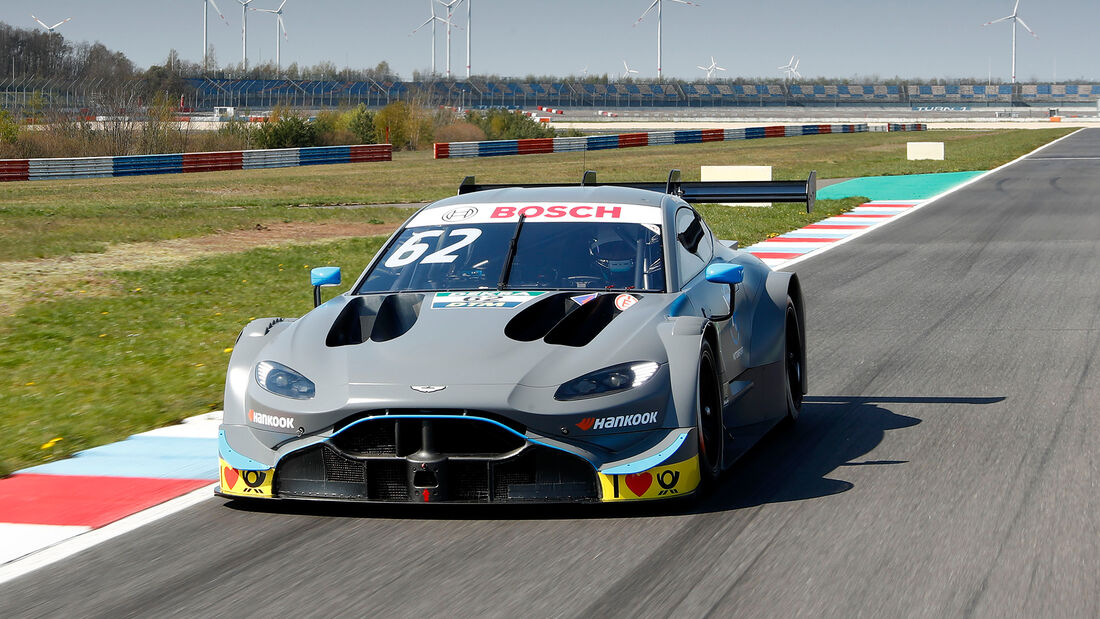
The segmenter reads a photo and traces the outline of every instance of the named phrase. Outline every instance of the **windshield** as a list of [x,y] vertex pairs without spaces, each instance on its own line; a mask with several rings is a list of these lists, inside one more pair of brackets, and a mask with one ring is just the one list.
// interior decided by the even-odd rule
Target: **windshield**
[[[520,228],[518,216],[503,223],[461,222],[448,225],[408,226],[390,245],[359,288],[357,294],[399,291],[433,291],[495,289],[506,279],[505,289],[590,289],[663,291],[665,286],[664,265],[660,226],[654,223],[578,221],[546,221],[542,218],[527,216]],[[503,277],[512,238],[517,238],[516,250],[505,278]]]

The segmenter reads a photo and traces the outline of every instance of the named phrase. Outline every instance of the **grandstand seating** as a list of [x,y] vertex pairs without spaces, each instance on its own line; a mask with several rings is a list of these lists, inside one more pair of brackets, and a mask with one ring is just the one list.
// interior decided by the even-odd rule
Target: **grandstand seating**
[[361,102],[371,106],[380,106],[397,99],[413,97],[442,105],[473,107],[485,106],[530,107],[538,105],[620,107],[683,105],[688,106],[728,105],[782,105],[787,102],[802,105],[912,104],[923,105],[951,102],[965,103],[1010,104],[1014,101],[1039,105],[1045,103],[1093,102],[1100,98],[1100,85],[1054,84],[1024,84],[1014,87],[1008,84],[990,85],[972,84],[919,85],[833,84],[731,83],[657,84],[636,82],[606,83],[527,82],[523,81],[457,81],[435,80],[399,82],[319,80],[285,80],[216,79],[187,79],[193,91],[191,107],[204,110],[214,106],[233,106],[264,109],[280,104],[308,107],[351,105]]
[[960,102],[975,101],[993,101],[1010,102],[1012,95],[1012,85],[969,85],[963,84],[961,85],[910,85],[907,89],[907,97],[913,104],[927,103],[939,101],[956,101]]

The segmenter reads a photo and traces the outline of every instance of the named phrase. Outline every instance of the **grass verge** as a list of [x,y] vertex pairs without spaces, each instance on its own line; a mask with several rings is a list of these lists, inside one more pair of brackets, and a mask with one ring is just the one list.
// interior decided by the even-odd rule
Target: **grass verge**
[[[578,182],[584,169],[595,169],[606,182],[663,179],[671,167],[683,170],[685,180],[698,180],[700,165],[772,165],[775,178],[803,178],[813,168],[821,179],[991,169],[1069,132],[1069,128],[1037,130],[941,131],[922,133],[875,133],[826,135],[615,150],[490,158],[433,160],[428,152],[397,153],[393,162],[120,178],[0,183],[0,262],[101,251],[109,244],[172,239],[285,222],[363,221],[369,219],[395,224],[403,219],[404,212],[378,209],[315,208],[323,205],[423,202],[454,194],[462,177],[471,174],[492,182]],[[906,161],[906,142],[915,140],[945,141],[946,161]]]

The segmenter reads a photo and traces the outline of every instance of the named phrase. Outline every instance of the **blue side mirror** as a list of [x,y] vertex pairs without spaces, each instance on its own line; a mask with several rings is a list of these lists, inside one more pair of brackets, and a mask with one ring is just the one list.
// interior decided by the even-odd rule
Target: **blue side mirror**
[[332,286],[341,284],[341,269],[338,267],[319,267],[311,269],[311,286]]
[[709,316],[710,320],[717,322],[727,320],[732,317],[733,313],[736,293],[734,287],[743,281],[743,266],[725,263],[716,263],[707,266],[705,272],[705,279],[709,282],[730,285],[729,313],[721,315]]
[[335,286],[341,284],[341,269],[338,267],[318,267],[311,270],[311,285],[313,286],[315,307],[319,306],[321,302],[321,286]]
[[743,282],[743,265],[726,264],[712,264],[707,266],[705,274],[706,280],[710,282],[733,285]]

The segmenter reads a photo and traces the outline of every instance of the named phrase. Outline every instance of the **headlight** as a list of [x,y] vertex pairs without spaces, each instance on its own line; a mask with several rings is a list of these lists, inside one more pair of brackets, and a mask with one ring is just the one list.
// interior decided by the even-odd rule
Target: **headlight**
[[256,381],[261,387],[270,392],[278,395],[295,399],[312,399],[315,395],[315,384],[294,370],[276,362],[270,361],[263,361],[256,366]]
[[555,393],[554,397],[558,400],[571,400],[599,396],[617,392],[639,386],[645,383],[655,374],[659,367],[658,363],[649,361],[623,364],[590,373],[562,384]]

